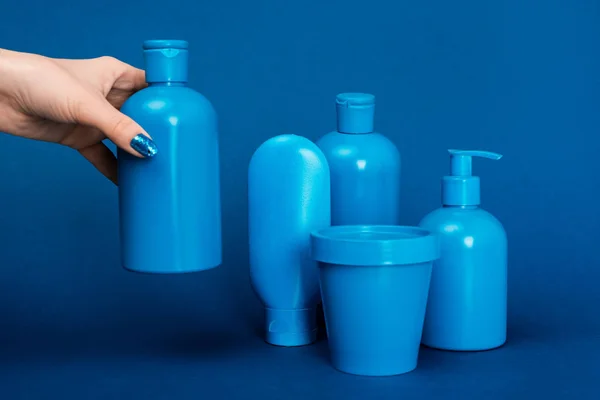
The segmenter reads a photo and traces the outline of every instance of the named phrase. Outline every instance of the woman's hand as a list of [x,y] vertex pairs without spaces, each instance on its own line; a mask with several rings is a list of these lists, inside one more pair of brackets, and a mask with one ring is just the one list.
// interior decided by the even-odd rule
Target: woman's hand
[[117,183],[117,162],[115,156],[102,142],[106,137],[121,148],[138,157],[153,157],[158,150],[150,137],[136,122],[118,111],[123,104],[132,94],[146,86],[144,71],[110,57],[81,60],[54,59],[32,54],[22,53],[0,49],[0,131],[27,138],[58,143],[72,148],[78,151],[109,179]]

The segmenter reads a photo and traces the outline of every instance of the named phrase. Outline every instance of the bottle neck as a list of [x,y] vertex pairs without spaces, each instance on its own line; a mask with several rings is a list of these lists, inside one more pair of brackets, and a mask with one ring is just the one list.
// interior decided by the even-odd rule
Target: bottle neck
[[442,177],[442,204],[460,206],[476,206],[480,204],[480,179],[476,176],[456,176],[452,175]]
[[445,204],[441,206],[444,208],[465,209],[466,210],[478,209],[480,207],[477,205],[445,205]]
[[338,131],[338,133],[345,135],[353,136],[357,136],[370,135],[374,134],[376,132],[369,132],[353,133]]
[[337,104],[337,131],[341,133],[355,135],[374,133],[374,105],[349,107]]
[[187,83],[185,82],[150,82],[149,81],[148,86],[155,87],[159,86],[158,87],[162,86],[167,87],[183,87],[187,86]]

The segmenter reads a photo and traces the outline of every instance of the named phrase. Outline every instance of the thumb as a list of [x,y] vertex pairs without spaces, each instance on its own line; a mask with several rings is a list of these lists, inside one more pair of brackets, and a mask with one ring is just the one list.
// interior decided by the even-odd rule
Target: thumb
[[131,154],[137,157],[152,157],[156,155],[159,150],[148,133],[132,119],[113,107],[107,100],[102,98],[88,102],[89,106],[84,109],[76,119],[83,124],[97,128],[101,131],[117,146]]

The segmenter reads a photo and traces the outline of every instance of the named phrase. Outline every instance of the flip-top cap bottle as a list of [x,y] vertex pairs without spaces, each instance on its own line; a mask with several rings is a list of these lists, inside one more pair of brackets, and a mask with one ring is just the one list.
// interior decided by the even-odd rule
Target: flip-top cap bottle
[[499,160],[502,155],[483,151],[449,150],[451,173],[442,179],[442,207],[430,213],[421,221],[420,226],[438,234],[440,241],[440,259],[434,262],[422,341],[426,346],[449,350],[486,350],[501,346],[506,340],[507,300],[507,239],[503,226],[493,215],[480,208],[480,178],[472,175],[472,158],[477,157]]
[[[325,135],[318,140],[317,144],[326,156],[330,168],[331,178],[331,225],[398,225],[400,212],[401,157],[397,147],[385,136],[375,131],[374,123],[375,115],[375,96],[367,93],[339,93],[335,99],[337,122],[336,130]],[[319,318],[320,325],[324,327],[324,318]]]
[[129,270],[150,273],[178,273],[205,270],[218,266],[221,262],[221,229],[219,152],[216,114],[211,104],[205,97],[187,86],[188,74],[188,42],[181,40],[151,40],[143,42],[147,87],[130,97],[120,110],[136,121],[151,136],[157,151],[152,157],[138,158],[122,150],[118,151],[118,171],[122,265]]
[[399,225],[400,165],[400,154],[395,145],[383,135],[376,132],[374,127],[375,107],[375,96],[367,93],[341,93],[336,96],[337,130],[325,135],[316,142],[327,158],[331,173],[331,195],[332,225]]
[[257,149],[250,162],[248,177],[250,276],[255,292],[265,306],[265,338],[268,343],[281,346],[299,346],[314,343],[317,335],[316,307],[320,300],[319,274],[316,262],[310,257],[310,232],[330,225],[330,184],[328,164],[321,150],[308,139],[295,135],[281,135],[268,140]]

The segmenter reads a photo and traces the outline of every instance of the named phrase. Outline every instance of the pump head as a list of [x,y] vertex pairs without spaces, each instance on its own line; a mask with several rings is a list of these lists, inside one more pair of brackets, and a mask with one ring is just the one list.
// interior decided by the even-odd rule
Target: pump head
[[444,176],[442,180],[442,201],[444,205],[463,206],[476,205],[480,205],[480,180],[478,176],[472,176],[472,157],[478,157],[487,158],[493,160],[498,160],[503,156],[499,154],[485,151],[455,150],[451,149],[449,150],[451,161],[451,170],[449,176]]

